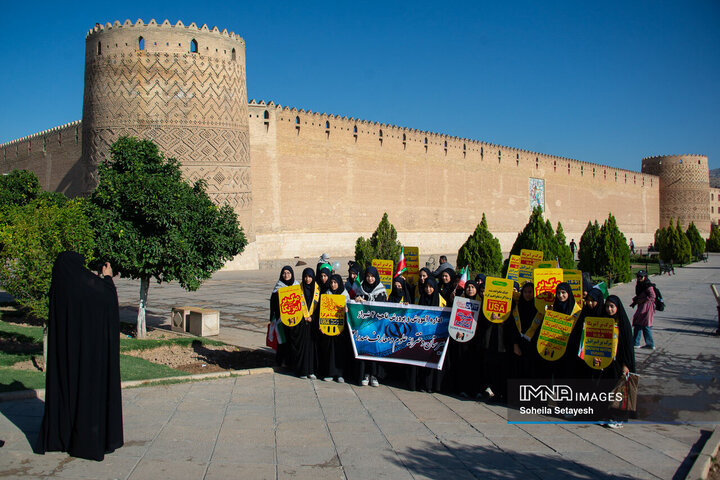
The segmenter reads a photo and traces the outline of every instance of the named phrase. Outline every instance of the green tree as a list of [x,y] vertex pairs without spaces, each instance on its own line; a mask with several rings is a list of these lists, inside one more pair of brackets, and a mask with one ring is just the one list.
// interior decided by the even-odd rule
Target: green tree
[[[522,231],[518,234],[511,250],[510,255],[519,255],[523,249],[530,249],[543,251],[545,260],[560,260],[562,268],[574,268],[574,263],[570,257],[564,260],[561,257],[561,247],[550,222],[543,220],[542,212],[542,208],[538,206],[533,209],[528,222]],[[510,259],[506,259],[503,265],[503,272],[507,272],[507,267]]]
[[720,252],[720,228],[716,225],[711,225],[711,232],[709,237],[706,242],[707,252]]
[[600,275],[600,270],[597,263],[597,252],[599,247],[600,233],[600,227],[596,219],[595,222],[589,222],[580,240],[578,252],[578,267],[581,271],[586,272],[592,275]]
[[660,244],[658,248],[660,259],[666,262],[672,262],[677,248],[676,245],[679,239],[675,234],[675,230],[672,219],[670,219],[669,225],[661,231],[658,239]]
[[692,246],[690,241],[685,233],[682,228],[678,217],[675,231],[678,238],[677,247],[675,258],[679,263],[684,264],[689,263],[692,256]]
[[401,251],[401,245],[397,240],[397,232],[395,228],[389,221],[387,212],[383,216],[375,231],[369,239],[365,239],[361,236],[356,240],[355,253],[355,261],[364,268],[370,266],[373,259],[393,260],[393,272]]
[[481,222],[458,251],[457,263],[458,269],[467,266],[471,272],[481,272],[493,276],[499,275],[502,267],[503,258],[499,240],[492,235],[488,228],[486,217],[484,213]]
[[54,262],[58,254],[67,250],[72,250],[84,255],[88,262],[92,260],[94,245],[93,232],[80,199],[69,201],[62,205],[57,205],[43,198],[38,198],[25,205],[14,205],[5,210],[4,224],[0,228],[0,286],[13,296],[18,303],[27,308],[32,315],[40,319],[46,320],[48,316],[48,295]]
[[9,206],[13,205],[20,206],[28,204],[39,195],[42,191],[38,178],[32,172],[25,170],[14,170],[5,175],[0,175],[0,206]]
[[692,220],[686,232],[686,235],[690,243],[693,257],[698,257],[705,252],[705,241],[702,237],[694,223]]
[[242,252],[247,242],[233,210],[229,205],[216,206],[205,192],[205,183],[201,180],[192,185],[182,179],[179,162],[172,158],[165,158],[153,142],[123,136],[111,146],[111,160],[105,160],[99,167],[99,185],[91,197],[97,246],[97,257],[103,261],[110,261],[113,267],[121,276],[140,280],[140,302],[137,321],[137,335],[140,339],[146,335],[145,313],[150,279],[154,278],[159,283],[177,280],[182,287],[191,291],[196,290],[230,259]]
[[626,282],[631,279],[630,264],[629,258],[630,254],[629,246],[626,238],[619,229],[615,217],[610,213],[608,218],[604,223],[600,230],[598,254],[597,262],[601,273],[609,276],[617,282]]

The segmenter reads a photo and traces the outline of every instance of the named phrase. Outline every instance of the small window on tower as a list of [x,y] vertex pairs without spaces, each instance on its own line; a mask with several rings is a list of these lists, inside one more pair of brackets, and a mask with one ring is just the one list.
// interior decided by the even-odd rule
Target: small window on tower
[[143,37],[141,35],[138,39],[138,46],[139,50],[144,50],[145,48],[145,41]]
[[198,42],[194,39],[192,39],[190,45],[190,52],[193,53],[198,53]]

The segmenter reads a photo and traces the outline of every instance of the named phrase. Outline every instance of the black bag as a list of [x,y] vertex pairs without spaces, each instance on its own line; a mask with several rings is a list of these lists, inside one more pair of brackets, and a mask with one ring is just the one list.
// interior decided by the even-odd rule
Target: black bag
[[665,307],[665,304],[661,293],[659,289],[653,284],[653,287],[656,298],[655,299],[655,306],[656,311],[664,311]]

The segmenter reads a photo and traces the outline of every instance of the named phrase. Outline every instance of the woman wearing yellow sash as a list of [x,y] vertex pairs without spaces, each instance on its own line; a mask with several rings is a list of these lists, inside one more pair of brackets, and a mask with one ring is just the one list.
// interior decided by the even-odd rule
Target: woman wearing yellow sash
[[[616,295],[610,295],[605,302],[605,316],[609,317],[614,319],[618,337],[616,345],[616,351],[612,362],[609,367],[603,370],[603,378],[610,378],[619,380],[623,376],[627,377],[631,373],[635,373],[636,369],[634,351],[634,341],[631,325],[621,300]],[[608,423],[608,427],[613,428],[621,428],[624,421],[628,420],[628,411],[612,411],[613,419]]]
[[[278,280],[271,294],[270,301],[270,328],[275,330],[278,340],[276,359],[277,365],[282,367],[292,365],[292,360],[289,349],[290,329],[283,326],[280,320],[280,314],[278,290],[281,288],[298,284],[294,277],[294,272],[292,266],[286,265],[282,269]],[[282,344],[280,339],[284,339]]]
[[[344,383],[345,367],[348,354],[347,346],[352,350],[350,343],[349,329],[345,326],[340,334],[333,336],[326,335],[318,330],[318,334],[316,343],[317,347],[318,368],[320,377],[325,381],[331,381],[334,379],[339,383]],[[345,290],[343,281],[341,275],[335,274],[330,276],[328,282],[328,289],[321,297],[326,294],[335,295],[344,295],[346,304],[350,301],[349,295]]]
[[[577,324],[577,318],[581,309],[575,302],[570,284],[563,282],[556,287],[556,297],[554,302],[550,309],[557,312],[567,315],[572,315],[575,319],[575,323],[573,326],[573,332]],[[539,378],[547,379],[570,378],[571,374],[571,370],[569,366],[568,358],[576,354],[576,352],[569,353],[567,347],[565,352],[560,360],[554,361],[541,360],[538,367]],[[573,336],[572,330],[570,336]]]
[[524,379],[531,379],[536,378],[538,364],[542,360],[537,351],[537,337],[543,318],[544,312],[538,312],[535,305],[534,286],[533,282],[526,282],[521,289],[520,295],[513,309],[513,319],[518,333],[517,342],[517,348],[513,347],[513,350],[516,362],[515,378]]
[[569,338],[566,353],[568,357],[568,372],[567,377],[581,379],[599,378],[601,371],[590,368],[581,356],[584,341],[585,319],[588,317],[603,317],[605,312],[604,305],[605,301],[602,292],[596,288],[591,288],[588,292],[585,298],[585,302],[575,325]]
[[305,305],[304,316],[304,320],[299,322],[296,326],[292,327],[291,342],[291,349],[295,372],[300,378],[305,378],[316,379],[314,372],[314,367],[316,358],[313,329],[315,328],[312,323],[317,324],[319,316],[319,306],[318,308],[320,293],[319,288],[315,281],[315,274],[312,268],[307,268],[303,270],[302,279],[302,286]]

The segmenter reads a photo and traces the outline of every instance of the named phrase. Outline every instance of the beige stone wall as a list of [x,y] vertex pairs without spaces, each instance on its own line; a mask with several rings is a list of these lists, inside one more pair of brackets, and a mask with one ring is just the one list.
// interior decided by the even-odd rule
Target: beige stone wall
[[684,229],[693,221],[703,236],[708,236],[710,232],[710,212],[708,201],[710,193],[708,157],[701,155],[668,155],[646,158],[642,160],[642,171],[649,174],[659,176],[661,185],[659,205],[660,209],[660,225],[666,227],[671,220],[676,223],[679,218]]
[[42,187],[46,190],[62,192],[70,196],[75,196],[85,192],[87,170],[81,160],[82,140],[82,130],[80,120],[68,124],[25,137],[0,145],[0,173],[6,173],[16,169],[23,169],[32,171],[38,178]]
[[720,188],[710,188],[710,221],[716,224],[720,225]]
[[424,253],[455,252],[486,213],[490,229],[501,241],[504,250],[508,250],[529,216],[528,177],[545,179],[545,215],[555,224],[561,220],[568,238],[579,238],[589,219],[602,221],[612,211],[623,231],[639,245],[649,244],[658,225],[659,186],[657,177],[554,156],[443,135],[329,115],[322,115],[250,102],[251,151],[254,199],[253,208],[260,258],[270,258],[315,255],[327,250],[336,255],[351,255],[357,235],[371,233],[386,210],[404,243],[419,245]]

